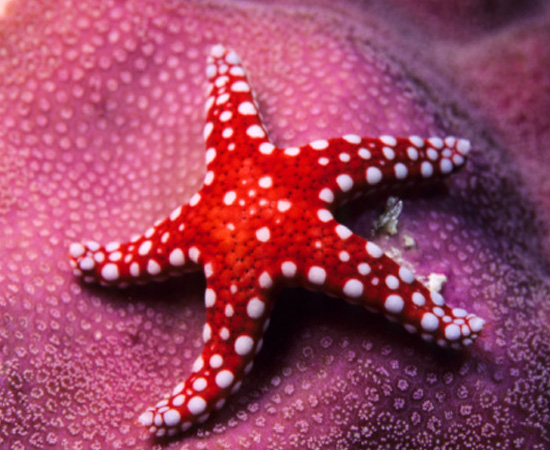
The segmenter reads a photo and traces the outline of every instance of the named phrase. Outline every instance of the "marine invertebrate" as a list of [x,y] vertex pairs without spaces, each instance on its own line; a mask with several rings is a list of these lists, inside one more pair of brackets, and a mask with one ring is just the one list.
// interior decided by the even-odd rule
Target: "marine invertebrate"
[[187,429],[196,421],[204,421],[211,411],[223,407],[227,396],[240,388],[242,377],[252,369],[253,356],[260,351],[272,308],[274,293],[285,285],[297,285],[346,298],[350,301],[381,312],[402,323],[408,330],[440,345],[458,348],[473,343],[485,321],[459,308],[449,308],[439,293],[428,289],[416,280],[411,272],[393,261],[373,242],[365,241],[334,219],[331,211],[344,200],[362,191],[397,184],[412,183],[449,174],[464,164],[471,143],[454,137],[421,139],[417,136],[398,138],[386,135],[376,138],[362,138],[353,134],[327,140],[319,139],[301,147],[276,148],[268,139],[252,90],[237,54],[218,44],[213,47],[208,60],[207,73],[210,83],[206,105],[207,119],[204,131],[207,170],[203,186],[186,204],[175,209],[171,215],[126,243],[113,242],[103,247],[94,242],[72,244],[70,250],[75,274],[89,281],[122,285],[149,280],[199,266],[204,272],[207,282],[205,297],[207,316],[203,331],[204,350],[193,366],[193,374],[175,387],[169,399],[162,400],[140,417],[140,422],[159,436]]

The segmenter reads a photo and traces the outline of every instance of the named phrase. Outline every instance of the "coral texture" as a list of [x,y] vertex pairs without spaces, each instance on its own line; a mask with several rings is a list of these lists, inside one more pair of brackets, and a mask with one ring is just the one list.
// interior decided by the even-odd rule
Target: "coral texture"
[[[0,448],[105,449],[194,448],[291,449],[477,448],[544,449],[550,445],[549,224],[548,154],[550,94],[549,10],[542,2],[529,1],[520,10],[511,2],[497,2],[481,11],[474,2],[451,2],[433,9],[433,1],[316,2],[82,1],[49,2],[11,0],[0,26]],[[280,291],[265,342],[239,393],[208,421],[167,442],[154,441],[137,422],[138,415],[188,373],[202,346],[204,277],[192,273],[161,283],[125,289],[81,286],[68,261],[68,244],[86,237],[103,242],[127,239],[189,199],[200,188],[206,172],[203,140],[206,54],[217,41],[237,50],[247,68],[269,136],[280,148],[299,145],[325,135],[463,136],[475,143],[467,166],[444,183],[393,193],[404,201],[395,236],[372,235],[372,226],[386,199],[368,196],[344,207],[335,216],[357,234],[373,241],[421,279],[447,279],[441,290],[449,303],[487,319],[483,335],[463,353],[438,349],[364,309],[296,288]]]

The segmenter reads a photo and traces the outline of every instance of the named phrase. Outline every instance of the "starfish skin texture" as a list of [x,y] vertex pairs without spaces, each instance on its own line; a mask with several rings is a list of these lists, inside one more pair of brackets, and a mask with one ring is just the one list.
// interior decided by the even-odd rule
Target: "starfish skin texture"
[[206,105],[207,119],[204,131],[207,170],[203,186],[189,201],[141,235],[126,243],[110,243],[103,247],[94,242],[72,244],[70,250],[75,273],[86,281],[122,285],[165,277],[184,270],[202,268],[206,278],[205,304],[207,312],[203,333],[204,348],[188,379],[175,387],[169,398],[162,400],[140,416],[139,421],[158,436],[187,430],[195,422],[204,422],[212,411],[224,406],[227,396],[240,388],[243,378],[252,368],[254,357],[261,349],[276,291],[285,285],[298,286],[341,297],[402,323],[407,330],[445,347],[460,348],[473,342],[483,327],[484,320],[462,309],[448,307],[439,293],[428,289],[415,279],[411,272],[393,261],[373,242],[366,241],[335,220],[331,212],[345,200],[360,193],[394,185],[415,183],[450,174],[464,165],[471,143],[454,137],[421,139],[417,136],[398,138],[386,135],[375,138],[363,138],[353,134],[327,140],[321,139],[300,147],[277,148],[268,140],[251,87],[237,54],[219,44],[212,47],[206,71],[210,84]]

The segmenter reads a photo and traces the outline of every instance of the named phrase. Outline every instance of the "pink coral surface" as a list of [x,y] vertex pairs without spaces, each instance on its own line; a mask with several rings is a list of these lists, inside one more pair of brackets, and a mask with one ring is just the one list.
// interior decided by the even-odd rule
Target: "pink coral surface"
[[[549,330],[550,130],[550,11],[544,2],[448,2],[393,0],[331,2],[64,1],[13,0],[0,24],[0,443],[1,449],[146,449],[150,448],[337,449],[544,449],[550,445],[550,336]],[[397,236],[377,236],[374,241],[422,277],[434,272],[446,276],[443,293],[450,304],[467,309],[488,320],[482,337],[463,354],[438,350],[373,314],[340,301],[299,289],[281,292],[264,346],[241,391],[205,423],[170,441],[155,441],[135,422],[140,413],[186,376],[201,348],[204,278],[197,274],[127,290],[81,285],[69,269],[68,244],[86,238],[109,243],[141,232],[190,197],[201,184],[205,172],[202,136],[206,79],[205,58],[211,45],[220,42],[235,49],[243,59],[272,139],[281,146],[350,133],[365,135],[463,135],[475,144],[467,168],[443,183],[400,194],[406,201]],[[367,197],[342,209],[339,219],[367,238],[385,199]]]

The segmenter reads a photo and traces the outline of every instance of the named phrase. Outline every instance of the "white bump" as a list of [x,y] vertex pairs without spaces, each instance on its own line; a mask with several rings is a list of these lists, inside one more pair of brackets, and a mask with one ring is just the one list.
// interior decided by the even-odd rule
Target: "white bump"
[[185,395],[177,395],[172,401],[172,405],[176,407],[178,407],[182,405],[185,401]]
[[234,314],[234,309],[232,305],[231,304],[227,304],[225,308],[224,313],[226,317],[232,317]]
[[409,140],[415,147],[420,148],[424,146],[424,141],[418,136],[413,136],[409,137]]
[[212,171],[208,171],[205,176],[204,183],[204,184],[209,185],[213,182],[214,178],[214,172]]
[[225,59],[227,63],[233,65],[240,64],[241,61],[239,57],[234,51],[230,51],[226,56]]
[[86,252],[85,248],[82,244],[78,243],[72,243],[69,248],[69,252],[72,258],[77,258],[81,256]]
[[222,133],[222,137],[226,139],[230,138],[233,134],[234,132],[232,128],[225,128]]
[[232,372],[228,370],[222,370],[216,375],[215,380],[216,384],[221,388],[224,389],[228,387],[232,384],[234,380],[234,376]]
[[223,76],[219,76],[215,81],[215,83],[214,83],[217,88],[221,88],[225,86],[229,80],[229,77],[228,77],[224,75]]
[[340,161],[341,161],[346,163],[350,161],[351,159],[350,155],[347,153],[340,153],[339,156]]
[[206,278],[208,278],[213,275],[213,271],[212,264],[210,263],[208,263],[204,265],[204,273]]
[[200,194],[199,193],[195,193],[191,198],[189,202],[190,207],[191,206],[195,206],[200,202],[201,198]]
[[267,289],[271,288],[272,286],[272,280],[270,276],[267,272],[263,272],[259,277],[259,283],[262,288]]
[[284,200],[279,200],[277,203],[277,209],[281,212],[285,212],[289,210],[291,206],[291,202]]
[[384,144],[392,147],[396,145],[397,143],[397,141],[395,137],[387,135],[383,135],[379,137],[380,141]]
[[193,396],[189,401],[187,405],[188,408],[192,415],[196,416],[200,415],[206,410],[207,404],[205,400],[202,397],[198,396]]
[[247,313],[250,318],[257,319],[263,316],[263,315],[265,311],[265,303],[258,298],[254,297],[248,302],[247,307]]
[[428,148],[426,151],[426,154],[428,158],[434,161],[438,159],[439,158],[439,154],[436,150],[432,148]]
[[174,266],[180,266],[184,265],[185,261],[184,255],[182,250],[178,248],[172,251],[169,256],[169,263]]
[[308,279],[312,284],[321,285],[325,282],[326,278],[326,272],[322,267],[316,266],[312,266],[309,270],[307,275]]
[[244,77],[244,70],[242,67],[234,66],[229,69],[229,73],[235,77]]
[[379,168],[373,167],[369,167],[366,172],[366,179],[369,184],[373,185],[379,183],[382,179],[382,173]]
[[228,328],[224,327],[220,329],[219,335],[222,340],[226,340],[230,337],[230,333]]
[[87,271],[92,270],[95,266],[95,260],[90,257],[85,257],[79,262],[79,266],[81,270]]
[[205,126],[203,132],[203,136],[205,140],[207,140],[211,134],[213,130],[214,126],[211,122],[207,122]]
[[195,247],[191,247],[188,252],[189,253],[189,257],[193,262],[198,263],[198,262],[200,255],[200,251]]
[[425,297],[420,293],[419,292],[415,292],[412,296],[412,300],[414,304],[420,307],[424,306],[426,301]]
[[464,155],[467,155],[471,149],[471,142],[465,139],[458,139],[456,147],[459,152]]
[[481,331],[485,323],[486,322],[482,319],[478,317],[475,317],[468,322],[471,329],[474,333],[477,333]]
[[392,148],[388,147],[383,147],[382,152],[384,154],[385,158],[391,161],[392,160],[395,158],[395,152]]
[[414,276],[411,271],[404,267],[400,267],[399,270],[399,276],[402,281],[408,284],[412,283],[414,280]]
[[152,242],[148,240],[146,241],[144,241],[140,246],[138,250],[139,255],[143,256],[147,254],[151,250],[152,246]]
[[439,321],[437,317],[433,314],[431,313],[425,313],[422,318],[421,321],[421,326],[425,331],[432,332],[436,330],[439,326]]
[[426,178],[431,176],[433,173],[433,168],[432,164],[427,161],[423,161],[421,165],[421,172],[422,176]]
[[105,250],[110,253],[120,248],[120,243],[116,242],[110,242],[105,246]]
[[400,313],[403,309],[404,305],[404,302],[401,296],[397,295],[389,295],[386,299],[385,303],[384,304],[385,308],[388,312],[396,314]]
[[140,274],[140,268],[138,263],[137,262],[133,262],[130,266],[129,270],[131,275],[134,277],[138,277]]
[[205,156],[206,164],[209,164],[215,159],[216,155],[216,151],[214,148],[210,148],[206,151]]
[[388,275],[385,279],[385,282],[388,288],[394,290],[399,288],[399,281],[396,277],[392,275]]
[[343,262],[346,262],[350,260],[351,259],[351,255],[346,251],[340,251],[338,255],[339,259]]
[[254,115],[258,112],[257,111],[254,105],[250,102],[244,102],[240,104],[238,108],[238,112],[242,115]]
[[208,97],[205,103],[205,111],[207,112],[210,110],[214,103],[215,99],[214,97]]
[[208,287],[205,291],[205,304],[206,308],[214,306],[216,299],[216,294],[214,290]]
[[217,69],[215,65],[213,64],[208,64],[206,68],[206,75],[208,79],[211,79],[215,77],[217,73]]
[[203,368],[204,364],[204,360],[199,356],[194,362],[192,367],[192,371],[194,372],[198,372],[199,371]]
[[383,252],[380,247],[372,242],[367,242],[366,246],[366,250],[369,255],[374,258],[378,258],[382,256]]
[[364,287],[362,283],[359,280],[355,279],[349,279],[345,284],[343,288],[343,293],[349,297],[354,298],[360,297],[363,293]]
[[311,148],[312,148],[315,150],[322,150],[326,149],[329,145],[328,141],[326,140],[315,140],[309,144]]
[[140,424],[146,427],[150,427],[153,423],[154,414],[150,411],[146,411],[139,416],[138,421]]
[[325,209],[320,209],[317,211],[317,215],[320,221],[324,223],[325,223],[333,219],[333,215],[331,214],[329,210]]
[[350,237],[353,233],[351,230],[343,225],[340,224],[335,227],[335,231],[338,236],[343,240],[345,240]]
[[360,274],[364,276],[368,275],[371,271],[371,270],[370,266],[366,263],[360,263],[359,265],[358,263],[357,269]]
[[452,311],[453,315],[458,318],[462,318],[467,316],[467,311],[461,308],[453,308]]
[[94,241],[87,241],[85,244],[88,248],[90,251],[95,252],[100,249],[100,244]]
[[269,228],[267,227],[262,227],[256,231],[256,238],[261,242],[265,242],[269,241],[270,237],[271,237]]
[[418,158],[419,154],[417,149],[413,147],[408,147],[406,151],[409,158],[410,159],[414,161],[416,161]]
[[218,98],[217,96],[216,103],[217,105],[221,105],[227,102],[228,101],[230,97],[228,93],[223,93],[225,94],[221,94]]
[[231,89],[231,91],[236,92],[248,92],[250,91],[250,87],[248,83],[244,81],[241,80],[236,82],[232,84]]
[[289,156],[296,156],[300,153],[300,149],[297,147],[289,147],[284,150],[284,154],[288,155]]
[[193,389],[198,392],[203,391],[207,386],[207,381],[206,379],[201,377],[202,378],[197,378],[193,383]]
[[108,258],[111,261],[116,262],[114,261],[118,261],[122,258],[122,254],[120,251],[116,251],[116,252],[111,253]]
[[263,154],[268,155],[272,153],[275,148],[276,147],[272,144],[268,142],[263,142],[259,147],[259,151]]
[[343,192],[347,192],[352,189],[353,185],[353,180],[350,176],[346,174],[341,174],[343,175],[339,175],[336,179],[336,181],[338,185]]
[[438,149],[439,149],[443,148],[444,144],[443,140],[441,138],[437,137],[432,137],[428,139],[428,142],[434,147]]
[[211,338],[211,333],[212,331],[210,325],[207,323],[206,323],[203,328],[203,334],[202,332],[203,342],[207,343]]
[[266,189],[272,187],[273,183],[273,181],[271,177],[269,176],[264,176],[258,181],[258,185],[263,188]]
[[220,367],[222,366],[224,361],[222,356],[219,354],[215,354],[213,355],[212,355],[209,361],[209,365],[213,368],[215,369]]
[[249,354],[252,350],[254,343],[253,339],[249,336],[241,335],[235,341],[234,347],[235,351],[238,355],[243,356]]
[[110,263],[104,266],[101,271],[101,274],[104,279],[108,281],[113,281],[118,279],[119,277],[119,272],[118,267],[116,264]]
[[357,135],[353,134],[348,134],[343,136],[343,139],[349,143],[353,144],[357,144],[361,143],[361,137]]
[[452,163],[449,159],[445,158],[443,158],[440,162],[440,169],[443,174],[447,174],[451,172],[453,168],[453,164]]
[[330,161],[329,159],[325,157],[322,157],[318,159],[318,163],[323,166],[324,166],[328,165]]
[[461,166],[464,164],[465,160],[465,158],[458,154],[455,154],[452,158],[452,160],[455,166]]
[[152,260],[149,260],[147,265],[147,269],[146,269],[149,274],[153,276],[158,275],[161,271],[161,267],[155,260],[151,259]]
[[263,129],[258,125],[250,125],[246,131],[246,133],[249,137],[254,138],[261,138],[265,137],[265,133]]
[[408,174],[408,170],[406,166],[402,163],[396,163],[394,167],[394,171],[397,179],[401,180],[406,178]]
[[459,339],[461,336],[461,331],[459,326],[455,324],[449,324],[445,329],[445,336],[447,340],[452,341]]
[[443,306],[445,303],[444,299],[440,293],[434,291],[430,291],[430,296],[433,303],[439,306]]
[[215,58],[221,58],[224,54],[226,51],[225,46],[224,46],[221,44],[215,44],[217,45],[213,45],[210,51],[211,56]]
[[329,189],[327,188],[323,188],[320,192],[318,198],[328,203],[332,203],[334,200],[334,196],[333,192]]
[[229,205],[233,204],[236,198],[236,193],[233,191],[228,191],[224,196],[223,200],[224,204]]
[[294,276],[295,276],[297,269],[297,265],[290,261],[286,261],[281,264],[281,268],[283,276],[290,278]]
[[358,152],[358,155],[363,159],[367,160],[371,158],[371,152],[365,148],[360,148]]

